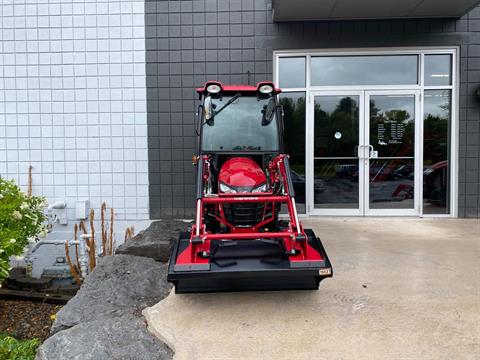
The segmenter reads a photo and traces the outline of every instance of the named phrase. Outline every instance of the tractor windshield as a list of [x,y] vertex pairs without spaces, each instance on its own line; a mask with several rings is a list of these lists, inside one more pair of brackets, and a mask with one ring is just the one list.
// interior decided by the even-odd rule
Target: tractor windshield
[[[239,97],[232,103],[225,107],[224,106],[235,94],[211,99],[213,112],[214,116],[211,122],[205,124],[202,128],[202,151],[270,151],[275,152],[279,150],[279,144],[276,113],[274,110],[270,123],[262,122],[263,114],[268,106],[272,98],[257,98],[256,94],[252,96],[243,95]],[[224,109],[216,114],[216,110]]]

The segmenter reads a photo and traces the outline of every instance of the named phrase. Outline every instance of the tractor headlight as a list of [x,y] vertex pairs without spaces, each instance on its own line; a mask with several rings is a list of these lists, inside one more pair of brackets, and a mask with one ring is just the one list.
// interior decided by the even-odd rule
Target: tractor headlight
[[252,193],[266,192],[267,190],[267,184],[265,184],[267,183],[263,184],[257,187],[252,189]]
[[226,185],[222,183],[220,183],[220,191],[223,193],[237,193],[237,190]]

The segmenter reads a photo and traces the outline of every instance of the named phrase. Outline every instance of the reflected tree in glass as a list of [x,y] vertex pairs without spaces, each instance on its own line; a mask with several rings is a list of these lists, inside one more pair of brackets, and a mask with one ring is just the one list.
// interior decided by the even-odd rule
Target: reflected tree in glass
[[[315,157],[351,157],[356,156],[355,149],[358,144],[358,110],[358,101],[351,97],[323,96],[315,100],[314,113],[315,125],[314,129],[315,137]],[[336,136],[337,133],[340,137]]]
[[293,92],[291,93],[282,93],[280,96],[280,103],[283,107],[284,115],[284,142],[285,152],[290,155],[290,164],[292,171],[292,180],[295,191],[297,206],[298,204],[298,212],[305,213],[305,139],[306,135],[305,122],[305,92]]
[[426,214],[447,214],[450,212],[449,203],[450,185],[449,166],[450,142],[451,96],[450,90],[429,90],[425,92],[424,115],[424,153],[423,192],[424,208],[423,212]]
[[399,100],[402,98],[393,98],[386,96],[375,96],[380,104],[376,104],[375,100],[370,99],[370,143],[378,153],[379,157],[414,157],[414,140],[415,126],[413,114],[414,114],[414,97],[406,96],[404,100]]
[[316,96],[314,106],[314,153],[315,157],[314,164],[314,208],[357,209],[359,205],[358,170],[358,157],[356,153],[359,142],[359,116],[358,97],[352,96],[325,96]]

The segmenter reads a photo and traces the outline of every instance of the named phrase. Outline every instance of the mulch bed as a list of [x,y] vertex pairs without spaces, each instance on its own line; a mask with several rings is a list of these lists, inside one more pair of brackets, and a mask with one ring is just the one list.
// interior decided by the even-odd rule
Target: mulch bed
[[14,337],[18,339],[26,339],[37,338],[43,341],[47,338],[53,321],[51,316],[55,314],[61,309],[62,305],[18,300],[6,300],[0,299],[0,334],[6,334]]

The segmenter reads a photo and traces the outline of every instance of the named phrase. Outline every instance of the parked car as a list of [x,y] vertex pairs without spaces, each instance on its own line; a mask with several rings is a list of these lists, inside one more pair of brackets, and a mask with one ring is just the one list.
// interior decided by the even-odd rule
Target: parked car
[[[291,169],[291,177],[295,193],[296,203],[305,203],[306,194],[305,196],[306,188],[306,184],[305,175],[299,174]],[[322,193],[325,189],[324,180],[316,178],[314,182],[314,195]]]
[[448,162],[447,160],[436,163],[428,168],[424,169],[424,184],[423,188],[424,194],[424,198],[429,200],[428,201],[432,204],[439,206],[445,206],[447,201],[448,172]]

